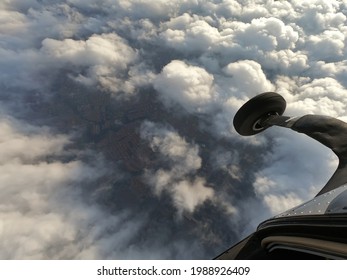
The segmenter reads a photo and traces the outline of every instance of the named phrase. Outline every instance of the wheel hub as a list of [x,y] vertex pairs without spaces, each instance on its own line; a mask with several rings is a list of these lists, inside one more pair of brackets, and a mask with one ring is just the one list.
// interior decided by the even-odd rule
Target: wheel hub
[[268,113],[264,116],[255,121],[255,122],[252,127],[254,131],[260,131],[265,129],[269,127],[271,125],[266,125],[266,121],[271,117],[275,116],[279,116],[279,113],[277,112],[272,112]]

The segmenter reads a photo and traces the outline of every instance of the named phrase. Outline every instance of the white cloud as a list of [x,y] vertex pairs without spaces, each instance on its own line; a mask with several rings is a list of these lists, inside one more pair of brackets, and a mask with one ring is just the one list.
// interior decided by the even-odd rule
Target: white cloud
[[225,74],[231,77],[230,82],[231,89],[235,96],[251,96],[257,93],[273,90],[273,86],[270,81],[268,81],[262,69],[260,64],[254,61],[250,60],[244,60],[229,64],[223,69]]
[[285,96],[289,101],[287,113],[295,115],[314,114],[329,115],[335,117],[342,117],[346,115],[346,90],[337,80],[329,77],[323,78],[309,80],[305,79],[297,80],[289,86],[289,82],[284,83],[281,87],[288,86],[292,91]]
[[126,69],[128,64],[135,58],[135,52],[116,34],[109,34],[93,35],[85,41],[81,40],[66,39],[62,41],[47,38],[43,40],[41,51],[46,55],[65,63],[67,62],[81,66],[108,65],[112,64],[117,69],[121,70]]
[[197,16],[192,16],[186,13],[178,17],[171,19],[162,26],[163,31],[160,35],[168,46],[172,47],[185,52],[200,52],[207,51],[217,43],[220,39],[220,35],[218,29],[210,25],[206,20],[201,18]]
[[194,212],[195,208],[203,203],[207,200],[213,199],[214,193],[213,188],[206,187],[206,183],[202,178],[198,178],[193,182],[184,180],[177,183],[173,185],[173,197],[174,203],[178,209],[182,209],[189,212]]
[[260,176],[258,175],[255,180],[253,184],[254,189],[257,195],[262,195],[271,192],[276,185],[276,183],[268,178],[263,176]]
[[48,128],[39,128],[27,125],[25,128],[21,127],[19,122],[9,119],[5,119],[0,122],[0,152],[2,156],[0,160],[0,164],[12,163],[13,162],[23,162],[42,159],[48,154],[54,155],[62,153],[65,145],[69,143],[69,139],[63,135],[56,135],[54,138],[50,136]]
[[164,67],[161,73],[156,78],[154,81],[154,88],[161,93],[161,97],[168,106],[172,102],[179,104],[189,112],[203,112],[214,102],[213,80],[214,80],[213,76],[204,69],[200,67],[190,65],[182,61],[174,60]]
[[0,30],[2,34],[2,35],[7,34],[12,34],[17,32],[20,30],[24,30],[26,29],[27,19],[22,13],[15,11],[11,11],[1,10],[0,13],[0,23],[1,25]]
[[273,215],[276,215],[284,211],[282,210],[285,209],[290,209],[301,204],[303,201],[294,193],[290,192],[290,193],[283,195],[276,195],[278,196],[271,194],[267,195],[264,197],[264,201],[266,205],[270,210]]
[[[37,4],[37,9],[28,8],[27,13],[15,12],[9,7],[2,12],[6,24],[2,25],[4,29],[1,36],[5,39],[3,44],[0,44],[1,79],[7,87],[20,87],[26,89],[42,90],[45,86],[49,86],[49,79],[42,78],[43,74],[52,77],[58,71],[68,68],[74,68],[74,73],[69,76],[87,86],[99,85],[104,89],[113,93],[123,92],[134,93],[137,86],[146,84],[139,78],[134,76],[134,70],[137,74],[140,68],[133,65],[137,58],[137,52],[129,46],[125,40],[112,31],[99,34],[92,34],[85,39],[71,39],[75,34],[86,33],[90,26],[90,19],[83,16],[80,12],[66,4],[54,4],[44,8]],[[148,78],[152,75],[150,71],[142,69],[143,74]],[[14,75],[20,79],[15,80],[8,78]],[[129,81],[123,77],[129,73]],[[11,4],[15,6],[21,6],[17,3]],[[75,37],[87,37],[78,35]],[[41,45],[40,50],[37,45]]]
[[79,81],[88,85],[99,84],[104,88],[112,92],[118,92],[123,90],[127,92],[131,92],[135,89],[124,87],[124,81],[120,77],[126,73],[128,67],[136,58],[136,52],[126,44],[124,40],[116,34],[112,33],[108,34],[93,35],[85,41],[81,40],[66,39],[62,41],[53,39],[43,39],[41,52],[49,59],[54,61],[64,67],[73,65],[79,67],[86,68],[87,75],[79,74],[74,78]]
[[264,51],[268,51],[294,48],[295,44],[298,39],[298,33],[290,26],[285,24],[280,20],[276,18],[260,18],[256,19],[253,19],[250,24],[243,24],[239,23],[238,29],[234,31],[234,37],[240,45],[250,47],[254,46],[256,48]]
[[181,172],[186,173],[199,169],[201,166],[201,159],[198,154],[199,150],[197,145],[190,144],[185,141],[177,132],[171,129],[163,127],[154,123],[150,122],[145,122],[142,126],[141,132],[141,136],[146,140],[150,141],[151,148],[155,151],[159,151],[161,154],[174,162],[182,164],[176,168],[180,168]]
[[238,211],[224,193],[216,193],[214,189],[207,183],[205,179],[197,174],[198,171],[201,167],[201,159],[199,155],[199,150],[197,145],[187,143],[183,138],[178,135],[176,131],[151,122],[144,122],[141,129],[141,136],[148,141],[149,141],[153,150],[159,152],[166,162],[166,168],[160,168],[157,170],[147,170],[146,179],[153,187],[154,193],[160,197],[164,192],[170,195],[173,203],[177,211],[177,215],[180,219],[185,214],[192,214],[202,205],[208,201],[223,208],[228,215],[233,216]]
[[342,3],[338,1],[316,0],[314,1],[295,1],[293,5],[296,12],[296,16],[299,20],[298,21],[304,28],[307,32],[311,33],[317,33],[321,32],[326,29],[331,28],[342,26],[346,18],[340,11],[340,7]]
[[[108,227],[107,223],[112,223],[121,218],[109,217],[96,206],[87,205],[81,198],[80,191],[76,186],[93,183],[104,174],[107,170],[100,159],[95,157],[94,166],[76,160],[63,162],[56,157],[63,157],[69,154],[65,147],[71,140],[65,135],[53,135],[48,128],[40,128],[29,125],[17,120],[4,118],[0,123],[1,130],[0,139],[0,148],[2,156],[0,163],[0,188],[2,194],[0,200],[0,213],[1,259],[89,258],[101,258],[98,249],[102,244],[92,236],[96,231],[90,226],[101,225],[97,231],[106,231]],[[94,251],[87,254],[81,251],[81,246],[85,248],[91,247],[92,244],[88,244],[87,239],[93,242]],[[102,226],[103,221],[107,222]]]
[[[168,169],[160,169],[156,171],[148,171],[147,179],[154,187],[155,194],[160,196],[164,190],[172,196],[173,202],[180,216],[185,211],[194,212],[195,208],[203,203],[207,200],[213,198],[214,192],[213,188],[207,187],[204,179],[196,176],[196,171],[200,169],[201,165],[201,159],[199,155],[199,150],[197,145],[187,143],[176,131],[151,122],[146,122],[142,124],[141,133],[141,137],[149,141],[152,149],[159,152],[169,163]],[[188,180],[188,175],[194,175],[194,181]]]
[[313,57],[314,59],[319,60],[327,61],[328,62],[340,60],[345,54],[345,36],[343,32],[335,30],[325,30],[324,32],[318,35],[312,35],[308,37],[307,44],[307,48],[309,52]]
[[286,49],[287,50],[282,50],[275,52],[269,52],[264,54],[264,56],[259,58],[259,62],[262,64],[265,69],[273,71],[278,74],[284,73],[287,75],[295,75],[304,71],[309,68],[307,55],[300,51],[293,52],[292,50]]

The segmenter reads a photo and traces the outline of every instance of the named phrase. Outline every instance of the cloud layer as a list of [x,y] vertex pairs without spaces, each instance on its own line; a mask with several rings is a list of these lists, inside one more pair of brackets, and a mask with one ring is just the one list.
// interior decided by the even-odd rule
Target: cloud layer
[[122,258],[212,258],[254,229],[259,221],[295,205],[315,195],[331,175],[337,163],[332,153],[311,139],[282,128],[272,128],[256,137],[242,138],[232,128],[232,119],[237,110],[246,100],[264,91],[277,91],[287,100],[286,115],[323,114],[347,120],[346,61],[346,4],[341,1],[316,0],[308,2],[296,1],[243,1],[239,0],[209,1],[184,0],[175,2],[140,0],[98,1],[81,0],[3,1],[0,5],[0,184],[2,192],[0,211],[1,259]]

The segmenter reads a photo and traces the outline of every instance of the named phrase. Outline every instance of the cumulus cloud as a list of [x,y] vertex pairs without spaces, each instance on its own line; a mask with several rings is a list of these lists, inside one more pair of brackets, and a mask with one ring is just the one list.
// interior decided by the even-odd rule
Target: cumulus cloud
[[[142,126],[141,133],[142,137],[150,142],[150,146],[155,152],[157,149],[169,164],[168,169],[160,169],[156,171],[148,171],[146,176],[155,189],[155,193],[159,195],[164,191],[168,192],[173,196],[173,201],[179,212],[186,211],[193,212],[196,207],[208,199],[212,199],[214,193],[213,189],[207,187],[204,179],[196,176],[196,172],[201,166],[201,159],[199,155],[199,151],[197,146],[188,143],[172,129],[166,128],[151,122],[145,122]],[[190,182],[188,175],[195,175],[194,181]]]
[[170,106],[170,101],[180,105],[189,112],[203,112],[214,102],[213,80],[213,76],[201,67],[189,65],[182,61],[174,60],[164,67],[161,73],[156,78],[154,81],[154,88],[162,93],[161,97],[166,104]]
[[[136,52],[125,43],[123,39],[116,34],[110,34],[92,35],[87,41],[81,40],[66,39],[62,41],[48,38],[43,40],[41,51],[47,58],[63,65],[60,67],[68,67],[71,65],[81,67],[80,72],[73,78],[86,85],[91,86],[100,84],[101,87],[112,92],[128,91],[122,80],[118,77],[123,74],[128,67],[130,63],[136,59]],[[81,74],[85,71],[85,75]]]
[[[288,115],[325,114],[347,120],[346,105],[346,4],[339,1],[318,0],[310,1],[243,1],[239,0],[211,1],[182,0],[173,2],[144,0],[112,1],[67,0],[63,1],[15,1],[0,2],[0,90],[1,108],[0,135],[2,204],[0,208],[1,258],[173,258],[212,257],[254,229],[260,219],[269,217],[315,195],[334,170],[337,161],[331,153],[311,139],[282,128],[272,128],[256,137],[240,138],[232,126],[232,120],[238,108],[250,98],[263,91],[275,91],[286,97]],[[169,241],[172,245],[163,253],[161,247]],[[188,244],[195,248],[187,251]],[[138,151],[145,152],[136,158]]]
[[174,201],[178,208],[182,207],[186,211],[193,212],[196,207],[204,202],[208,199],[210,199],[213,197],[214,193],[213,189],[205,186],[205,181],[200,178],[193,182],[185,181],[181,181],[177,183],[177,184],[173,186],[174,197]]
[[[296,42],[298,39],[298,33],[290,26],[286,25],[280,20],[276,18],[261,18],[257,19],[253,19],[250,24],[240,24],[238,27],[240,31],[236,30],[234,37],[238,43],[244,46],[251,47],[265,51],[278,50],[292,48],[294,47]],[[233,28],[232,24],[229,28]]]
[[220,39],[220,34],[217,28],[210,25],[206,20],[201,18],[197,16],[192,16],[187,13],[172,19],[166,23],[162,25],[163,32],[161,32],[160,36],[169,47],[172,47],[182,51],[191,52],[190,53],[207,51],[216,44],[217,44]]
[[67,39],[62,41],[46,38],[42,43],[42,52],[53,58],[65,63],[69,62],[78,66],[88,66],[109,63],[120,69],[124,69],[127,67],[127,63],[134,58],[134,53],[123,41],[117,34],[102,34],[100,35],[93,35],[86,41]]
[[235,87],[231,90],[236,93],[232,96],[248,96],[257,92],[261,92],[270,91],[273,89],[273,85],[267,79],[264,73],[261,68],[260,64],[254,61],[250,60],[244,60],[228,64],[223,70],[226,75],[231,76],[231,79],[229,80],[231,87]]
[[311,33],[318,33],[322,32],[327,29],[332,28],[337,28],[342,26],[346,19],[345,15],[341,12],[340,8],[343,4],[338,1],[325,1],[317,0],[309,3],[305,3],[295,2],[294,7],[298,10],[297,17],[299,18],[298,22],[303,26],[306,32]]
[[325,30],[322,34],[309,36],[307,43],[308,47],[313,58],[317,60],[329,62],[334,61],[338,61],[343,57],[344,53],[344,46],[345,36],[343,32],[336,30]]

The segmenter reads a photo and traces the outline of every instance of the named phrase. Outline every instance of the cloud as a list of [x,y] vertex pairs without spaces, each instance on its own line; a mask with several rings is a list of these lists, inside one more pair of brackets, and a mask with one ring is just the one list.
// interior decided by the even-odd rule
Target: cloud
[[291,49],[279,50],[281,51],[265,53],[264,56],[259,58],[259,61],[262,65],[265,68],[280,74],[280,73],[284,73],[287,75],[294,75],[308,69],[307,61],[308,63],[307,55],[300,51],[293,52]]
[[285,24],[280,20],[276,18],[259,18],[257,19],[253,19],[250,24],[244,24],[239,23],[238,29],[233,34],[236,41],[241,45],[249,47],[254,47],[261,50],[266,51],[278,50],[292,48],[294,47],[296,42],[298,39],[298,33],[290,26]]
[[314,59],[321,61],[325,61],[330,62],[339,60],[343,57],[344,53],[344,46],[345,36],[343,32],[336,30],[325,30],[322,34],[309,36],[307,44],[311,54]]
[[[273,143],[272,149],[266,157],[267,163],[260,171],[255,174],[255,179],[253,186],[256,194],[270,210],[272,214],[277,214],[285,209],[288,209],[314,196],[324,185],[337,167],[337,160],[332,151],[311,139],[305,135],[295,133],[283,128],[274,128],[271,132]],[[311,169],[314,164],[314,171]],[[306,155],[303,161],[303,155]]]
[[24,29],[26,24],[26,17],[22,14],[16,11],[7,11],[3,10],[0,12],[1,16],[1,29],[0,29],[3,34],[9,34],[16,33],[16,31]]
[[337,27],[341,27],[346,19],[345,15],[340,11],[341,3],[338,1],[322,1],[318,0],[310,3],[295,3],[295,7],[299,12],[297,16],[299,18],[299,22],[305,29],[309,33],[318,33],[322,32],[327,29]]
[[174,60],[164,67],[161,73],[156,78],[154,81],[154,88],[162,93],[161,97],[166,104],[169,105],[173,102],[180,105],[189,112],[204,112],[211,104],[214,100],[213,81],[213,76],[204,69],[200,67],[189,65],[182,61]]
[[[71,136],[60,134],[55,134],[47,127],[36,127],[13,119],[4,119],[0,122],[1,136],[0,150],[4,156],[0,163],[1,174],[0,181],[2,195],[0,199],[0,233],[1,237],[0,248],[0,259],[122,259],[147,258],[145,254],[138,247],[131,249],[131,245],[136,237],[137,232],[141,230],[147,222],[147,216],[141,213],[134,213],[128,208],[113,214],[97,203],[98,193],[103,192],[102,188],[110,189],[109,181],[110,167],[102,156],[91,151],[77,151],[67,147],[72,144]],[[152,245],[150,249],[152,258],[169,258],[169,256],[161,252],[160,248]],[[113,168],[113,176],[120,171]],[[189,205],[195,205],[193,200]],[[84,158],[91,158],[89,162]]]
[[261,68],[260,64],[254,61],[250,60],[244,60],[228,64],[223,70],[226,75],[231,76],[229,82],[234,89],[230,90],[234,92],[233,96],[245,96],[259,92],[269,91],[273,90],[273,85],[267,79],[264,73]]
[[303,201],[294,193],[291,192],[285,195],[279,195],[277,196],[272,194],[264,196],[264,201],[267,206],[270,210],[273,215],[280,213],[284,209],[282,208],[289,209],[301,204]]
[[[214,195],[213,189],[206,186],[206,181],[195,174],[201,167],[201,159],[199,155],[199,151],[197,146],[188,143],[173,130],[151,122],[144,122],[141,128],[141,137],[150,142],[151,148],[155,151],[159,151],[160,154],[169,165],[167,169],[160,168],[156,171],[148,171],[146,176],[148,181],[154,186],[156,195],[161,195],[163,191],[169,192],[172,196],[173,202],[180,214],[183,211],[194,212],[195,208],[208,199],[212,199]],[[189,179],[189,175],[193,175],[195,178],[192,183]]]
[[[63,135],[58,135],[54,138],[50,136],[48,127],[44,128],[39,128],[32,126],[23,127],[20,122],[10,119],[3,119],[0,124],[0,136],[1,138],[0,151],[2,155],[0,162],[3,164],[15,162],[23,162],[37,160],[44,157],[48,154],[53,155],[62,153],[65,145],[69,144],[69,139]],[[26,148],[30,147],[30,149]]]
[[109,34],[93,35],[85,41],[80,40],[66,39],[62,41],[51,39],[43,39],[41,51],[46,57],[62,64],[62,67],[69,67],[70,64],[81,68],[80,72],[86,72],[86,76],[80,73],[73,77],[78,81],[88,86],[100,84],[101,87],[111,92],[128,91],[123,85],[123,81],[117,77],[121,75],[136,58],[136,52],[125,43],[123,39],[116,34]]
[[112,64],[117,68],[121,70],[127,68],[127,64],[134,59],[135,54],[133,50],[127,46],[117,34],[102,34],[100,35],[93,35],[85,41],[79,40],[66,39],[62,41],[51,39],[47,39],[43,40],[41,50],[44,54],[64,63],[68,62],[76,65],[77,66],[90,66],[102,64]]
[[172,19],[166,23],[162,25],[163,32],[161,32],[160,36],[169,47],[172,47],[182,51],[193,53],[207,51],[220,40],[220,34],[217,28],[210,25],[206,20],[194,15],[193,17],[187,13]]
[[142,138],[150,141],[150,145],[153,150],[159,150],[161,154],[167,157],[171,160],[178,162],[183,163],[182,170],[181,172],[188,172],[191,170],[195,170],[201,168],[201,159],[198,154],[198,147],[195,145],[191,145],[184,140],[176,131],[161,126],[151,122],[146,122],[142,124],[141,134]]
[[[2,118],[0,123],[1,131],[1,138],[0,149],[3,156],[0,163],[1,173],[0,177],[1,193],[1,220],[0,233],[2,238],[0,259],[14,259],[85,258],[98,258],[99,254],[97,251],[89,255],[81,252],[79,248],[84,241],[85,237],[80,235],[79,230],[94,224],[102,217],[102,211],[96,207],[91,208],[81,200],[80,190],[75,187],[80,184],[89,184],[94,182],[104,174],[106,170],[101,161],[94,161],[94,167],[77,159],[66,161],[66,157],[70,155],[65,147],[72,142],[66,135],[54,135],[48,127],[41,128],[25,124],[18,120]],[[93,208],[96,212],[90,216]],[[99,245],[95,244],[96,250]]]
[[204,179],[199,178],[193,182],[185,181],[181,181],[177,183],[177,184],[173,186],[174,198],[174,202],[177,207],[189,212],[194,212],[195,208],[206,201],[208,199],[212,199],[214,195],[213,189],[205,186]]

